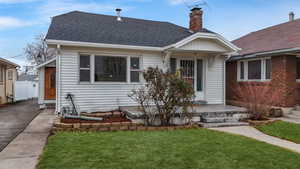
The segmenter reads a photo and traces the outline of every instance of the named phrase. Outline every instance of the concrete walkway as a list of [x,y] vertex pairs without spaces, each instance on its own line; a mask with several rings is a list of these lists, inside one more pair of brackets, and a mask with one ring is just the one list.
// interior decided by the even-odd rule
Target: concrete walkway
[[0,107],[0,152],[21,132],[22,132],[29,123],[38,115],[39,111],[39,110],[36,98],[35,100],[31,100],[19,102],[11,104],[5,105],[2,107]]
[[258,140],[264,142],[290,150],[296,152],[300,153],[300,144],[298,144],[271,136],[267,135],[252,127],[248,126],[243,126],[239,127],[231,127],[215,128],[211,129],[213,130],[230,133],[232,134],[236,134],[244,136]]
[[37,163],[38,163],[38,159],[42,152],[54,120],[55,116],[52,110],[44,110],[26,127],[24,131],[15,138],[0,154],[0,169],[34,169]]

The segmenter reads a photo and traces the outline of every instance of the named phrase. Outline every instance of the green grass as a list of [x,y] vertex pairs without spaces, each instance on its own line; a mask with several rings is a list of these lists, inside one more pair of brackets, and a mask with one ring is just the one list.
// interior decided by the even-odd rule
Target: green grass
[[189,130],[163,131],[114,132],[84,133],[74,133],[62,132],[50,137],[38,165],[38,169],[93,169],[169,169],[298,169],[300,165],[300,154],[295,153],[284,149],[250,139],[245,137],[218,132],[205,129],[193,129]]
[[259,130],[265,133],[266,134],[277,137],[295,142],[300,144],[300,124],[296,124],[282,121],[279,121],[274,123],[256,127]]

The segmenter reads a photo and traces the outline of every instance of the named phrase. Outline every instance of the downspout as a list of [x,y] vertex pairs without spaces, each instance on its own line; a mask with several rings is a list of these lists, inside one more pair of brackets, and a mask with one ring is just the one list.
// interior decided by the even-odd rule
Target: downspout
[[61,52],[60,53],[61,47],[61,45],[59,44],[57,44],[57,48],[56,61],[56,113],[58,114],[60,111],[60,98],[61,94],[60,91],[61,93],[60,78],[60,58],[59,56]]

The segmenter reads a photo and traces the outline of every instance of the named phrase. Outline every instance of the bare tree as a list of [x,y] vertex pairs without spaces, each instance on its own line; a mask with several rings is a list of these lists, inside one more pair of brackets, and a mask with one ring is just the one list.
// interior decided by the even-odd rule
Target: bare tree
[[49,48],[44,40],[44,36],[45,35],[41,34],[37,36],[36,35],[35,41],[31,43],[27,44],[26,48],[25,49],[25,54],[28,61],[33,65],[38,65],[48,60],[49,59],[54,57],[56,53],[56,50],[54,49]]

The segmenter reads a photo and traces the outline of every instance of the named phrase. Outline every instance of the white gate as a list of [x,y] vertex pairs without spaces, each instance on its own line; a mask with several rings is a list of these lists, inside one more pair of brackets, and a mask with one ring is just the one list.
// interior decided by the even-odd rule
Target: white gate
[[26,100],[39,97],[38,96],[38,84],[37,82],[27,81],[16,81],[14,84],[14,99],[15,101]]

